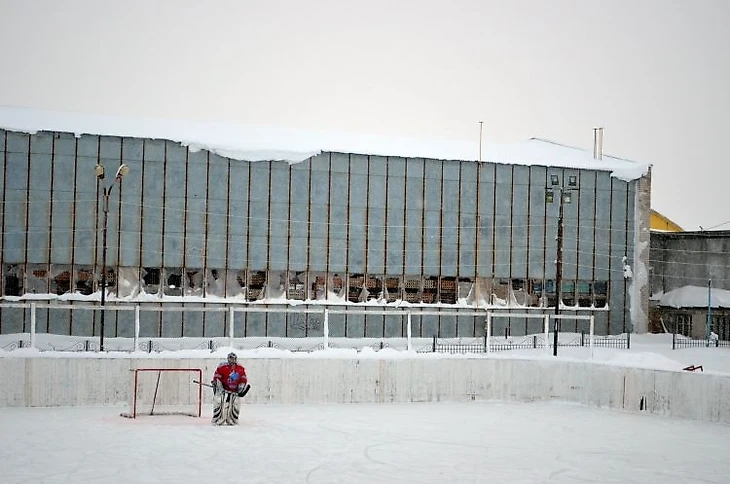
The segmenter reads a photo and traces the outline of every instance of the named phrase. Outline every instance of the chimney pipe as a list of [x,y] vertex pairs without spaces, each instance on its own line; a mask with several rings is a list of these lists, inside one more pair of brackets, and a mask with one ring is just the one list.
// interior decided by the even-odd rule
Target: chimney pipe
[[603,148],[603,133],[604,127],[594,127],[594,149],[593,153],[594,159],[598,160],[602,160]]
[[600,126],[598,133],[598,137],[599,141],[598,146],[598,159],[602,161],[603,151],[603,136],[604,128]]

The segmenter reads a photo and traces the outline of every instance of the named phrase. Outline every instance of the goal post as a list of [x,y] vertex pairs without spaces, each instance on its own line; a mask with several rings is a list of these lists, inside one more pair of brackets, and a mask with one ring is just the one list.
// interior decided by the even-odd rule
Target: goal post
[[130,391],[128,402],[128,411],[119,414],[123,417],[134,418],[145,415],[186,415],[200,418],[202,414],[202,368],[137,368],[129,370],[131,374]]

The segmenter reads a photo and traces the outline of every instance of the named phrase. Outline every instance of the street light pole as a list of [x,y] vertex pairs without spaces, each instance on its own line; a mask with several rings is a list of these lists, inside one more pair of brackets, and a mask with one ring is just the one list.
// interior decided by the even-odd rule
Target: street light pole
[[[121,164],[116,172],[115,179],[109,187],[102,187],[102,193],[103,199],[102,203],[103,217],[102,242],[102,264],[101,287],[101,298],[100,303],[101,307],[100,320],[100,351],[104,351],[105,321],[106,288],[107,284],[107,240],[108,226],[109,200],[113,187],[118,182],[121,186],[122,177],[128,173],[129,168],[126,164]],[[97,164],[95,172],[97,179],[97,184],[104,179],[104,168],[101,164]],[[97,188],[97,197],[100,192]]]
[[559,208],[557,232],[556,276],[555,281],[556,286],[555,290],[556,294],[556,299],[554,311],[555,316],[554,321],[553,356],[558,356],[558,336],[560,325],[560,306],[562,299],[562,280],[563,258],[563,241],[564,219],[564,203],[571,203],[571,198],[572,190],[577,189],[577,176],[571,175],[568,178],[568,186],[564,187],[561,183],[558,175],[550,175],[551,186],[546,189],[546,203],[553,203],[556,190],[559,196]]
[[562,277],[563,255],[563,229],[564,207],[564,197],[561,189],[559,205],[559,211],[557,233],[557,248],[556,271],[556,299],[555,308],[554,329],[554,339],[553,356],[557,356],[559,324],[560,319],[557,317],[560,313],[560,305],[562,298]]

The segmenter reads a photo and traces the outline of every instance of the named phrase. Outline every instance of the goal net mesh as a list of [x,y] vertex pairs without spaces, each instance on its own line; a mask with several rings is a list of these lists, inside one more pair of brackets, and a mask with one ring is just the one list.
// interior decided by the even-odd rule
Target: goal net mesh
[[122,413],[121,416],[131,418],[154,415],[187,415],[200,417],[202,410],[202,386],[196,382],[202,382],[202,372],[201,368],[183,369],[159,368],[139,368],[130,371],[131,380],[127,411]]

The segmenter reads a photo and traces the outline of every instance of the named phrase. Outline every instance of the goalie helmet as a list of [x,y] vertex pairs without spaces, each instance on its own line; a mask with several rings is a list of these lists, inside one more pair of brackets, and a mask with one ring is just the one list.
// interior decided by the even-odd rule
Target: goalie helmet
[[228,364],[236,364],[237,362],[237,355],[233,352],[232,352],[228,354],[227,359]]

